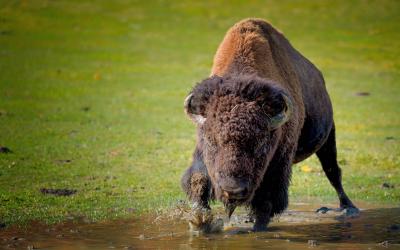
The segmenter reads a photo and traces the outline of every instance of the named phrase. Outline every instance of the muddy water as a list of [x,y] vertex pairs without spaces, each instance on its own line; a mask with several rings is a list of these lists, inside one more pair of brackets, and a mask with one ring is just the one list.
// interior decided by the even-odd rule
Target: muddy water
[[380,207],[368,205],[359,205],[362,210],[361,215],[356,218],[345,218],[340,213],[332,212],[321,215],[314,212],[318,205],[302,204],[292,204],[288,211],[271,223],[268,232],[262,233],[250,233],[251,223],[246,223],[244,211],[239,211],[231,219],[232,226],[225,229],[222,233],[209,235],[195,235],[189,232],[187,223],[179,218],[165,215],[156,217],[151,216],[129,220],[90,224],[69,222],[54,226],[32,225],[27,229],[0,229],[0,248],[9,249],[15,248],[22,249],[161,249],[313,249],[400,249],[400,207]]

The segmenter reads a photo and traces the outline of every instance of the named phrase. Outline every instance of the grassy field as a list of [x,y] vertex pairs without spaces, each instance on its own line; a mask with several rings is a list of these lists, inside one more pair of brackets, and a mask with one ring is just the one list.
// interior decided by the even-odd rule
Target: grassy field
[[[396,1],[205,1],[61,1],[0,1],[0,146],[8,147],[13,153],[0,153],[0,224],[21,224],[31,220],[55,222],[71,217],[84,216],[90,220],[97,220],[129,216],[167,207],[184,198],[179,182],[181,174],[190,163],[192,151],[195,143],[195,127],[183,114],[183,100],[193,84],[209,75],[213,55],[226,30],[237,21],[246,17],[259,17],[267,19],[287,36],[294,46],[319,67],[324,74],[334,107],[337,130],[338,153],[344,174],[344,185],[350,197],[355,200],[398,204],[400,199],[400,46],[400,3]],[[306,201],[317,197],[326,202],[336,202],[336,195],[324,175],[316,158],[312,157],[294,167],[290,196],[291,200]],[[78,190],[75,195],[63,197],[43,195],[40,188],[65,188]],[[382,188],[382,183],[387,183],[395,188]],[[365,91],[370,95],[359,95]]]

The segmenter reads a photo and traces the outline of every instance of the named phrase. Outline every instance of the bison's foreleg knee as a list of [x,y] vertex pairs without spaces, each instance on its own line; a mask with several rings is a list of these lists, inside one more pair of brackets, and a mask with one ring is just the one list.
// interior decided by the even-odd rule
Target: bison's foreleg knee
[[204,174],[200,172],[193,172],[189,169],[184,175],[181,180],[182,184],[182,187],[186,193],[189,199],[193,204],[194,206],[198,206],[204,208],[209,208],[208,199],[209,201],[211,190],[211,184],[209,178]]

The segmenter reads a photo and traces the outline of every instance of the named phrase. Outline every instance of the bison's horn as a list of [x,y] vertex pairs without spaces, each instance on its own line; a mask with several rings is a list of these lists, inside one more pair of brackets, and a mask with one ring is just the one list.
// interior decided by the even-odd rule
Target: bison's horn
[[185,112],[191,120],[195,122],[195,123],[202,124],[205,122],[206,118],[199,114],[194,114],[191,106],[191,102],[193,95],[191,92],[185,99],[184,104],[184,108]]
[[293,106],[291,101],[289,97],[285,94],[282,94],[283,99],[285,104],[285,106],[281,112],[273,117],[270,118],[270,126],[271,130],[275,129],[279,127],[288,121],[293,110]]

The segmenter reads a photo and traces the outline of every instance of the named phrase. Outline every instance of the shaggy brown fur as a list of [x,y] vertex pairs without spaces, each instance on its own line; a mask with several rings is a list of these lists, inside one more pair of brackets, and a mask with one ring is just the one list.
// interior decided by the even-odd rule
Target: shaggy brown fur
[[190,182],[189,195],[189,199],[193,200],[197,198],[202,196],[205,192],[206,193],[208,181],[208,177],[203,174],[196,172],[191,175]]
[[315,66],[294,49],[283,35],[266,22],[259,19],[246,19],[236,24],[228,31],[215,56],[211,77],[196,85],[185,102],[186,113],[198,124],[198,142],[193,158],[192,166],[187,170],[182,179],[182,186],[193,202],[209,208],[207,200],[217,198],[232,210],[237,205],[243,204],[249,206],[256,221],[254,230],[264,230],[270,218],[274,215],[282,212],[288,205],[288,188],[290,180],[292,164],[302,160],[316,152],[330,181],[338,193],[342,208],[355,208],[344,192],[341,184],[340,169],[337,165],[332,108],[322,75]]

